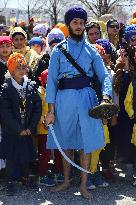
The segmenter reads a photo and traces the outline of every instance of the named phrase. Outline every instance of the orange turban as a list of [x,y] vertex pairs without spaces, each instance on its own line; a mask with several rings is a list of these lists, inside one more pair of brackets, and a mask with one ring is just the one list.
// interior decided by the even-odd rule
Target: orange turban
[[23,55],[20,53],[14,52],[16,53],[11,54],[7,62],[7,66],[10,73],[12,74],[18,65],[18,64],[22,64],[26,65],[27,63]]
[[136,10],[133,14],[133,18],[136,18]]
[[67,36],[68,38],[69,33],[68,29],[66,25],[62,23],[59,23],[55,25],[54,28],[59,28],[63,33],[66,39]]

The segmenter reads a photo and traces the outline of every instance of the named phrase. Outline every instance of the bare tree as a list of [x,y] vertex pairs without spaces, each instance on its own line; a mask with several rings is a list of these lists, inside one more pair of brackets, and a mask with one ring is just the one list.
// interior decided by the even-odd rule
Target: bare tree
[[121,20],[122,22],[126,23],[128,18],[128,12],[127,11],[123,6],[117,5],[115,9],[114,7],[113,14],[114,12],[114,17],[117,19]]
[[100,17],[102,15],[107,13],[111,13],[118,1],[119,0],[77,0],[89,9],[96,17]]
[[1,24],[6,24],[6,19],[4,15],[2,13],[6,7],[8,2],[8,0],[0,0],[0,24],[3,23]]
[[47,0],[46,3],[46,5],[44,5],[44,13],[45,13],[50,16],[51,20],[52,20],[52,24],[55,25],[58,21],[58,19],[62,13],[63,15],[66,8],[69,5],[70,1],[66,0]]
[[6,8],[8,1],[9,0],[0,0],[0,6],[1,12]]
[[19,7],[22,9],[20,10],[24,10],[27,14],[28,20],[29,23],[30,16],[31,17],[35,14],[40,14],[41,9],[43,8],[44,2],[40,0],[22,0],[22,1],[19,5]]

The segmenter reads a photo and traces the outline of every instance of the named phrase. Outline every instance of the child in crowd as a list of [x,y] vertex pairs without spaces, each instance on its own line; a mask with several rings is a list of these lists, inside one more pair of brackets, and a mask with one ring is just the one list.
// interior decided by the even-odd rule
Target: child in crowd
[[[9,36],[0,36],[0,89],[1,91],[1,86],[4,82],[5,78],[6,71],[7,73],[7,68],[6,63],[12,51],[12,42]],[[5,168],[5,161],[1,159],[0,160],[0,170],[4,168]],[[0,128],[0,143],[1,141],[1,126]]]
[[33,36],[36,37],[40,37],[38,36],[45,38],[46,36],[47,30],[47,26],[44,24],[39,24],[35,25],[35,27],[33,29]]
[[49,57],[50,59],[48,52],[43,52],[44,44],[42,37],[38,37],[40,36],[36,37],[33,37],[29,42],[29,44],[30,48],[34,50],[39,56],[39,60],[36,66],[36,68],[34,72],[34,78],[38,86],[42,85],[41,84],[40,80],[39,79],[40,75],[42,72],[43,71],[47,69],[48,69],[49,63]]
[[29,44],[30,48],[34,50],[34,52],[35,50],[37,54],[40,55],[41,55],[42,50],[43,46],[43,42],[41,37],[33,37],[29,42]]
[[12,51],[13,46],[12,45],[12,41],[9,36],[0,36],[0,88],[1,90],[1,85],[3,84],[5,79],[5,75],[7,71],[7,67],[6,64],[9,57]]
[[134,119],[131,119],[126,111],[124,104],[124,100],[125,100],[129,85],[134,79],[135,77],[135,64],[133,56],[134,54],[133,52],[136,45],[136,25],[129,25],[131,26],[126,26],[123,31],[123,38],[120,43],[121,47],[120,52],[120,56],[117,61],[117,63],[115,67],[115,71],[114,88],[119,96],[119,100],[120,112],[118,113],[117,124],[117,130],[115,134],[115,135],[118,140],[119,145],[118,156],[118,161],[123,163],[124,170],[126,175],[125,174],[125,178],[128,182],[133,180],[133,173],[135,158],[134,150],[134,146],[131,142],[133,129],[134,121]]
[[[103,120],[103,126],[104,130],[105,142],[106,145],[104,149],[101,149],[96,151],[92,153],[91,154],[90,170],[92,173],[93,174],[89,175],[88,182],[88,189],[95,189],[97,185],[98,186],[101,187],[105,187],[109,185],[104,179],[101,175],[100,172],[97,171],[97,166],[99,162],[100,159],[102,167],[102,172],[104,177],[109,180],[113,179],[114,177],[111,171],[110,170],[110,162],[113,158],[112,144],[110,143],[113,143],[110,135],[109,134],[109,126],[106,124],[108,123],[107,120]],[[114,71],[111,69],[112,49],[110,42],[108,40],[100,39],[96,41],[96,45],[95,45],[99,53],[103,59],[105,66],[106,66],[109,73],[111,82],[113,81]],[[118,97],[113,88],[113,101],[115,104],[119,104],[118,101]],[[111,124],[113,124],[114,119],[111,119]]]
[[[131,65],[130,72],[131,70],[131,75],[133,75],[133,77],[132,82],[130,82],[127,92],[126,96],[124,101],[125,109],[130,119],[133,120],[133,128],[131,142],[131,146],[133,149],[133,155],[135,156],[136,137],[136,69],[135,71],[136,67],[136,49],[135,51],[133,63],[131,61]],[[135,186],[136,188],[136,178],[134,182],[133,181],[133,186]],[[132,178],[133,176],[133,171],[134,171],[132,168]]]
[[[97,150],[91,153],[90,158],[90,170],[91,174],[89,174],[88,179],[88,189],[94,189],[98,186],[99,187],[105,187],[109,186],[109,182],[108,184],[102,176],[99,170],[98,171],[98,166],[99,162],[100,154],[101,153],[103,149],[98,149],[100,150]],[[108,144],[109,142],[109,133],[107,124],[107,120],[106,119],[104,120],[103,121],[104,134],[105,140],[105,144]],[[100,55],[104,55],[105,53],[105,51],[103,47],[99,45],[96,44],[95,46],[97,49]],[[100,93],[99,96],[101,96]]]
[[7,62],[7,66],[9,71],[11,75],[3,86],[1,93],[0,100],[1,108],[0,115],[1,119],[2,135],[1,150],[0,154],[2,158],[6,159],[6,163],[7,183],[8,181],[7,188],[7,194],[13,195],[15,191],[15,187],[13,181],[16,180],[21,180],[27,186],[29,181],[28,175],[29,177],[29,164],[35,157],[35,149],[34,149],[31,136],[36,133],[37,124],[41,116],[41,100],[35,87],[35,82],[30,81],[25,75],[27,71],[27,64],[25,59],[22,54],[18,53],[13,53],[10,57]]
[[[100,160],[102,164],[102,172],[104,177],[109,180],[113,180],[114,178],[114,176],[110,168],[111,161],[115,160],[114,159],[115,153],[115,147],[117,147],[117,140],[115,136],[114,135],[114,127],[117,123],[117,116],[113,116],[109,121],[108,119],[108,126],[110,139],[110,143],[107,144],[104,150],[103,149],[100,155]],[[109,40],[103,39],[98,39],[96,42],[96,46],[99,47],[98,51],[103,59],[105,65],[108,71],[112,85],[113,85],[114,75],[115,74],[113,70],[114,69],[113,64],[112,58],[114,53],[111,43],[110,44]],[[119,105],[119,97],[116,93],[113,86],[112,91],[112,99],[113,103]],[[101,49],[102,48],[104,49]]]
[[51,51],[55,45],[61,42],[65,38],[63,32],[58,28],[54,28],[49,32],[51,33],[48,33],[46,40],[46,51],[44,52],[37,65],[34,73],[35,78],[35,82],[36,81],[38,85],[42,85],[41,84],[39,80],[39,77],[42,72],[43,71],[47,69],[48,69],[49,64],[50,56]]
[[[128,114],[129,118],[132,119],[133,119],[134,123],[132,135],[131,141],[133,149],[134,149],[133,145],[136,146],[136,79],[134,79],[130,84],[128,89],[126,97],[124,102],[125,106],[125,109]],[[136,188],[136,179],[133,184]],[[133,154],[135,153],[134,151]]]
[[[98,51],[102,58],[107,69],[110,76],[110,79],[113,85],[114,75],[115,74],[114,71],[113,59],[112,58],[114,54],[114,49],[113,51],[112,46],[110,42],[108,41],[110,40],[102,39],[98,39],[96,42],[96,47],[98,47],[99,45]],[[119,103],[119,98],[115,91],[114,92],[114,88],[113,87],[112,99],[114,103],[118,105]]]
[[33,72],[35,69],[35,65],[36,67],[38,60],[39,62],[39,56],[32,48],[31,50],[29,46],[26,46],[27,42],[27,33],[20,27],[16,27],[12,29],[10,33],[10,36],[13,42],[13,52],[21,53],[25,58],[29,67],[30,72]]
[[30,48],[34,50],[40,57],[33,75],[35,80],[37,84],[38,87],[39,85],[40,87],[41,83],[39,79],[40,75],[42,72],[43,71],[47,69],[48,69],[49,63],[49,58],[50,58],[48,53],[47,52],[43,53],[43,44],[44,46],[43,39],[40,37],[33,37],[29,42],[29,44]]
[[46,70],[42,72],[40,77],[39,78],[41,85],[38,90],[39,92],[39,94],[42,100],[42,115],[37,127],[38,141],[39,159],[39,168],[40,184],[42,184],[48,186],[53,186],[57,183],[55,182],[62,182],[64,178],[63,179],[62,170],[62,158],[60,153],[58,150],[54,150],[54,164],[55,168],[54,169],[56,173],[55,177],[56,181],[50,177],[48,175],[48,162],[50,161],[51,151],[46,149],[47,135],[48,131],[43,124],[44,118],[44,117],[48,111],[48,106],[46,102],[45,103],[46,87],[46,83],[48,74],[48,70]]

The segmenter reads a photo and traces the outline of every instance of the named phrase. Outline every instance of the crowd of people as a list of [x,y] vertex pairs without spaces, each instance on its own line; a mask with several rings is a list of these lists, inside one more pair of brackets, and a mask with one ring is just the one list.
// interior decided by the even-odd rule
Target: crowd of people
[[[17,25],[8,32],[1,33],[0,40],[0,159],[0,172],[4,171],[6,178],[6,186],[7,194],[11,195],[15,194],[15,182],[19,182],[24,186],[31,187],[41,184],[49,187],[53,187],[51,191],[57,192],[69,188],[73,177],[70,163],[62,156],[54,139],[51,130],[48,125],[52,124],[55,134],[60,146],[68,158],[77,164],[80,158],[80,166],[85,171],[81,171],[80,190],[81,194],[84,198],[91,199],[91,195],[90,190],[100,187],[105,187],[110,186],[110,182],[115,180],[113,167],[115,162],[125,164],[125,179],[129,181],[131,185],[136,186],[136,181],[134,178],[135,171],[136,141],[136,13],[133,14],[133,19],[126,25],[115,18],[111,15],[106,14],[98,20],[93,20],[89,21],[85,9],[78,6],[74,6],[67,10],[64,17],[64,23],[59,23],[52,28],[48,28],[44,23],[34,25],[32,24],[26,29],[23,24]],[[114,115],[110,118],[96,119],[88,115],[88,111],[103,103],[113,103],[119,107],[119,113]],[[53,159],[53,167],[51,171],[49,161]],[[37,161],[38,169],[35,171],[33,167]]]

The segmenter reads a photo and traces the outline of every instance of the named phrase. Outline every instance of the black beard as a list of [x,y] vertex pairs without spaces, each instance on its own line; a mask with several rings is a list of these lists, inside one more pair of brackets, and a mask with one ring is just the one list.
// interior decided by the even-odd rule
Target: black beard
[[84,35],[84,30],[81,35],[79,35],[75,34],[70,26],[69,27],[69,34],[72,39],[76,41],[81,41],[82,40]]

